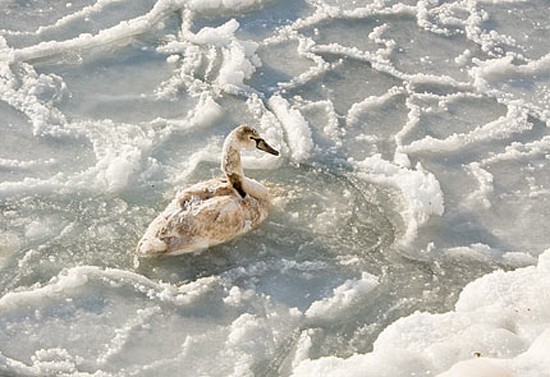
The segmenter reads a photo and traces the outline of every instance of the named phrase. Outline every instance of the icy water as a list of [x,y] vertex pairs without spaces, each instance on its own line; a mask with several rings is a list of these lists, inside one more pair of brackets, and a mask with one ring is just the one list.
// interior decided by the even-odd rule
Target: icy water
[[[550,217],[550,5],[547,0],[262,0],[129,0],[5,1],[0,4],[0,376],[482,376],[550,376],[550,233],[546,224]],[[254,126],[282,155],[278,157],[246,152],[245,173],[269,186],[275,201],[269,217],[258,230],[202,253],[135,262],[133,250],[145,228],[180,188],[217,175],[223,138],[241,122]]]

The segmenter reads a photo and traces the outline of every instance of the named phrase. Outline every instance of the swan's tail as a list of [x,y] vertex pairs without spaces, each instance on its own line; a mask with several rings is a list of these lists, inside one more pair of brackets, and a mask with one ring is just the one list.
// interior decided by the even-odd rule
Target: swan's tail
[[137,245],[136,250],[137,255],[141,257],[148,257],[156,255],[167,251],[167,244],[161,240],[154,238],[147,238],[147,236],[144,236]]

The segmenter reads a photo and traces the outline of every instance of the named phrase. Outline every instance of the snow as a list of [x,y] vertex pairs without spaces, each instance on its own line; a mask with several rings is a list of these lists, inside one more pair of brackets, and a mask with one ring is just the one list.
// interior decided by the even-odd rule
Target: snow
[[394,322],[378,336],[371,353],[357,354],[346,359],[331,357],[323,357],[315,360],[305,359],[294,370],[294,376],[332,375],[337,376],[361,376],[367,373],[378,376],[409,376],[411,371],[419,375],[437,375],[441,377],[462,376],[542,376],[548,365],[548,358],[542,347],[547,346],[550,334],[549,301],[547,296],[550,291],[549,265],[550,249],[540,256],[537,265],[506,272],[498,271],[487,275],[467,285],[461,293],[453,311],[442,313],[418,312]]
[[369,273],[363,272],[360,279],[351,279],[334,289],[332,295],[321,300],[312,303],[305,313],[306,317],[315,319],[322,318],[329,319],[335,317],[339,311],[344,311],[354,304],[358,300],[362,298],[378,285],[378,279]]
[[366,180],[393,187],[399,190],[405,202],[405,208],[402,212],[407,227],[401,241],[406,244],[416,238],[418,228],[426,223],[432,215],[442,215],[444,210],[444,202],[443,193],[439,183],[433,174],[425,170],[419,162],[414,170],[403,167],[382,159],[380,155],[375,155],[360,161],[352,161],[358,171],[358,176]]
[[313,143],[311,132],[307,120],[303,117],[298,109],[291,107],[287,100],[278,95],[269,98],[268,105],[271,109],[285,131],[287,142],[290,149],[290,156],[294,161],[299,162],[305,161],[312,155]]
[[[354,1],[174,0],[91,0],[6,3],[0,15],[0,375],[182,376],[182,370],[197,375],[220,376],[522,376],[548,376],[550,337],[550,236],[546,227],[550,210],[550,56],[547,51],[549,11],[545,0]],[[252,126],[282,155],[278,158],[254,152],[243,154],[244,174],[268,187],[274,202],[265,224],[242,237],[199,254],[134,263],[135,245],[146,227],[179,190],[199,181],[218,176],[223,139],[238,123]]]

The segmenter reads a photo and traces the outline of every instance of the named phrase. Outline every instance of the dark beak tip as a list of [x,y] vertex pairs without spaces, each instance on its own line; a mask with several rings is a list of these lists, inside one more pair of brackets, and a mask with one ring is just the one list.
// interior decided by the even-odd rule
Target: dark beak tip
[[273,148],[271,147],[268,148],[270,149],[265,151],[275,156],[279,156],[279,152]]
[[275,156],[279,156],[279,152],[273,148],[262,139],[258,139],[256,147],[259,149]]

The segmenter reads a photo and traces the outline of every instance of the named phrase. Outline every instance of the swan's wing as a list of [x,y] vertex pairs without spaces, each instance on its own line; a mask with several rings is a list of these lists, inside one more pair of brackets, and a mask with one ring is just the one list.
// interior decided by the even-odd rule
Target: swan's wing
[[158,238],[165,240],[169,245],[178,239],[178,244],[193,242],[193,239],[199,238],[206,240],[211,240],[213,244],[223,242],[238,233],[243,223],[244,215],[241,210],[240,199],[234,195],[223,195],[214,197],[200,201],[191,200],[188,205],[171,214],[166,220],[165,224],[159,231]]
[[[189,194],[199,192],[195,187],[185,190],[186,194],[178,195],[168,206],[163,213],[152,222],[138,245],[138,251],[139,255],[177,254],[204,249],[227,241],[254,228],[267,217],[269,203],[255,198],[248,194],[244,200],[232,188],[225,186],[219,186],[219,191],[215,197],[208,193],[208,198],[203,199],[198,195]],[[182,198],[186,198],[182,206],[181,202]]]
[[201,182],[200,182],[188,188],[177,193],[175,201],[180,207],[184,207],[191,201],[202,201],[210,199],[217,196],[230,195],[234,192],[234,189],[225,181],[218,179],[213,179]]

